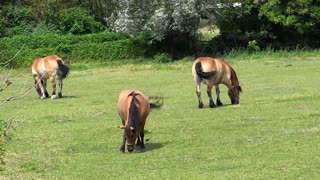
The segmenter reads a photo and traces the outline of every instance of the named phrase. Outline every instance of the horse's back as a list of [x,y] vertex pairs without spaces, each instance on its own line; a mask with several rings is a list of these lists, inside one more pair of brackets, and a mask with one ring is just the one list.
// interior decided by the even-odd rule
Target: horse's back
[[[201,58],[197,58],[193,63],[192,68],[192,73],[195,79],[195,81],[200,81],[196,79],[203,79],[210,80],[207,82],[212,82],[213,84],[217,84],[221,82],[226,73],[226,63],[223,59],[207,57],[199,57]],[[206,81],[203,82],[206,83]]]
[[33,61],[32,68],[32,74],[35,75],[41,76],[44,78],[49,78],[45,76],[51,76],[52,74],[56,74],[57,70],[58,70],[59,66],[57,62],[59,60],[63,63],[64,63],[61,57],[60,57],[56,55],[50,55],[43,58],[37,58]]
[[138,102],[136,105],[139,110],[139,116],[141,120],[145,121],[145,120],[149,113],[150,109],[150,105],[146,96],[141,92],[137,90],[131,90],[127,89],[120,92],[117,105],[119,115],[123,121],[123,125],[124,124],[128,117],[128,114],[130,106],[133,96],[129,94],[132,94],[133,91],[133,93]]
[[202,68],[203,72],[219,71],[227,64],[224,60],[219,58],[203,57],[198,57],[193,63],[192,69],[194,72],[195,67],[197,63],[201,63]]

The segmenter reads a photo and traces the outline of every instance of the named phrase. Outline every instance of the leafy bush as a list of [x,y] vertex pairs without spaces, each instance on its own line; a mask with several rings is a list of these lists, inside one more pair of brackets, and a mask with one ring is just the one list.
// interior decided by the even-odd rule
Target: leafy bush
[[255,40],[251,40],[253,41],[249,41],[248,45],[247,49],[248,47],[248,51],[254,51],[252,52],[256,51],[259,51],[260,49],[261,48],[257,45],[257,41]]
[[35,20],[32,14],[31,8],[16,8],[12,6],[2,6],[0,12],[0,26],[1,28],[0,33],[0,37],[11,36],[15,35],[16,34],[29,34],[33,31],[32,30]]
[[23,67],[30,66],[32,60],[37,57],[41,57],[52,54],[56,54],[67,60],[68,63],[83,62],[96,62],[117,60],[134,58],[145,55],[145,49],[141,39],[134,39],[126,35],[108,32],[102,32],[104,33],[91,34],[79,36],[80,35],[70,35],[72,34],[62,36],[57,34],[46,34],[23,36],[22,35],[9,38],[2,38],[0,46],[0,63],[12,58],[23,46],[23,49],[16,58],[15,61],[10,62],[13,67]]
[[22,6],[6,5],[1,6],[0,15],[0,37],[11,37],[16,35],[35,34],[33,33],[40,34],[51,32],[63,34],[67,34],[69,33],[79,35],[101,32],[105,30],[105,26],[99,22],[94,19],[86,10],[80,7],[67,8],[63,8],[62,9],[63,5],[55,1],[51,0],[39,6],[35,4],[31,5],[26,4]]
[[167,63],[172,61],[172,59],[168,53],[159,53],[154,56],[154,60],[157,62],[163,63]]
[[95,21],[93,17],[89,16],[85,10],[79,7],[74,7],[76,8],[72,8],[64,10],[61,17],[60,28],[63,33],[70,33],[78,35],[85,34],[100,32],[104,30],[104,26],[100,23],[96,21]]

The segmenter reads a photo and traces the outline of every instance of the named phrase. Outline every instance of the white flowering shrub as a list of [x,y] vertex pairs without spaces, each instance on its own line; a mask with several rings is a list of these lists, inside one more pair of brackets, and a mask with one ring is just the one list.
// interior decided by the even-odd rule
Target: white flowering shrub
[[146,33],[149,37],[151,43],[155,41],[160,41],[164,39],[166,35],[174,31],[180,33],[187,33],[191,35],[194,35],[197,29],[200,19],[200,0],[152,0],[154,1],[146,0],[118,0],[114,2],[118,5],[112,16],[106,19],[110,26],[113,31],[119,32],[123,32],[133,36],[141,32]]

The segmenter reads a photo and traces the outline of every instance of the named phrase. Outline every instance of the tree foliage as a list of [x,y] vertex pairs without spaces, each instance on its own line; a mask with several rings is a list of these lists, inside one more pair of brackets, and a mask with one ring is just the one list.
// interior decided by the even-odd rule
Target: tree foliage
[[105,30],[105,28],[102,23],[95,19],[93,14],[90,14],[92,8],[87,8],[83,5],[87,5],[90,1],[70,0],[71,1],[63,0],[21,0],[17,1],[6,1],[1,4],[0,17],[1,37],[25,34],[55,32],[63,34],[71,33],[72,34],[85,34],[99,32]]
[[5,0],[0,2],[0,37],[11,37],[15,35],[54,33],[63,34],[74,34],[79,35],[99,32],[108,29],[116,32],[129,34],[131,37],[136,36],[147,43],[155,51],[174,53],[183,51],[189,54],[195,53],[196,35],[200,18],[204,18],[215,24],[220,30],[220,35],[211,41],[211,51],[225,51],[233,48],[249,46],[256,50],[268,47],[283,48],[290,47],[318,47],[320,36],[320,2],[316,0],[220,0],[102,0]]
[[314,0],[289,0],[285,1],[277,0],[268,1],[264,2],[261,6],[259,15],[267,17],[270,21],[288,28],[294,28],[298,33],[303,34],[319,29],[320,19],[320,1]]
[[315,48],[319,47],[319,42],[320,38],[319,31],[319,1],[313,0],[289,0],[285,1],[279,0],[272,0],[268,1],[262,0],[241,0],[219,1],[218,7],[216,1],[206,0],[210,4],[206,6],[213,12],[214,16],[207,16],[208,18],[213,17],[215,23],[220,30],[220,36],[212,40],[211,44],[216,51],[227,51],[234,48],[247,47],[258,50],[270,47],[275,49],[286,48],[302,48],[306,47]]

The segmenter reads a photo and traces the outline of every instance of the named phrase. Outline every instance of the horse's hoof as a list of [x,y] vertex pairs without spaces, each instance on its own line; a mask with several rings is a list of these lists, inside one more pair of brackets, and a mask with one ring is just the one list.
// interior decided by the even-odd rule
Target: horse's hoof
[[216,108],[218,106],[214,105],[211,105],[208,107],[212,108]]
[[209,105],[210,108],[213,108],[218,107],[212,102],[210,102]]
[[217,106],[222,106],[223,104],[224,103],[218,102],[217,101]]
[[203,104],[199,104],[198,108],[203,108],[205,106]]
[[52,99],[54,99],[59,98],[55,95],[52,95],[51,98]]
[[40,99],[46,99],[46,96],[41,96]]

